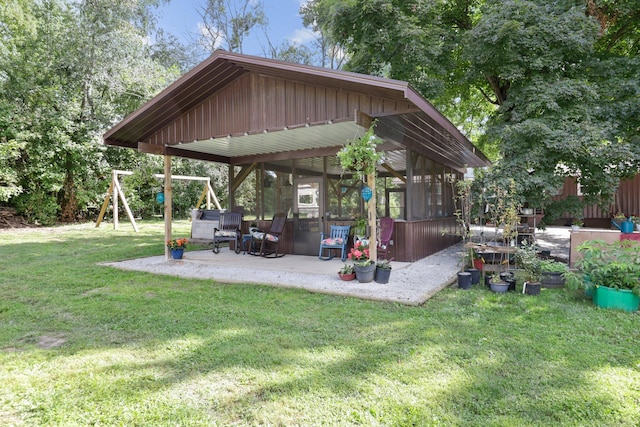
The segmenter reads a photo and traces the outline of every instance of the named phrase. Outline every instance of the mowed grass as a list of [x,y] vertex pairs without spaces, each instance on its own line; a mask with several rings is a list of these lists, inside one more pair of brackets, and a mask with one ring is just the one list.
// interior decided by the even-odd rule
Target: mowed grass
[[[98,230],[91,224],[41,230],[1,231],[0,237],[0,425],[7,426],[279,426],[640,426],[640,315],[597,309],[577,291],[549,289],[536,298],[512,293],[498,296],[480,287],[467,291],[448,288],[419,308],[261,286],[230,284],[121,271],[98,263],[164,253],[162,223],[142,223],[137,234],[124,222],[117,232],[104,223]],[[188,222],[174,224],[176,237],[188,236]]]

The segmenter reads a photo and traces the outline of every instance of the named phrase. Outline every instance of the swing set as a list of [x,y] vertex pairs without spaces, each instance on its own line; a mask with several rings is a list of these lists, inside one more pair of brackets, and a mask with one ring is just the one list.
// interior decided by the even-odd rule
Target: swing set
[[[113,197],[113,222],[114,230],[117,230],[119,225],[118,206],[120,200],[135,231],[138,232],[139,230],[129,206],[118,177],[133,175],[132,171],[112,170],[112,179],[106,196],[96,223],[96,229],[101,224],[109,204],[109,200]],[[213,190],[209,177],[199,177],[191,176],[171,175],[171,179],[181,180],[198,181],[204,182],[204,189],[196,205],[197,208],[203,203],[206,197],[206,205],[207,209],[211,209],[211,205],[212,199],[217,209],[221,209],[220,204]],[[157,199],[159,203],[165,202],[163,193],[159,193]],[[165,179],[165,174],[154,174],[154,178]]]

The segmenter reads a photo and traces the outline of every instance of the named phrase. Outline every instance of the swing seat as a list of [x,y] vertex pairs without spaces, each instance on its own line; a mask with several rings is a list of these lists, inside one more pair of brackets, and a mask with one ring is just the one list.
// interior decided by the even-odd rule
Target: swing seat
[[219,228],[220,216],[223,211],[216,209],[209,210],[205,209],[192,209],[191,240],[202,241],[208,243],[212,243],[212,237],[215,229]]

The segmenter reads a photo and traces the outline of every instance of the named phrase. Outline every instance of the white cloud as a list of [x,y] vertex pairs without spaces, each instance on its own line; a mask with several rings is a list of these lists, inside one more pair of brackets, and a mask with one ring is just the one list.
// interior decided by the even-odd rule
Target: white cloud
[[[203,46],[210,49],[216,49],[220,48],[224,40],[224,34],[216,29],[207,29],[203,22],[198,22],[198,30],[201,36],[207,40],[207,42],[201,44],[208,44],[208,46]],[[213,44],[213,46],[210,45]]]
[[308,29],[302,28],[303,29],[298,29],[293,32],[292,36],[289,37],[290,42],[296,45],[304,45],[316,39],[317,35],[313,32]]

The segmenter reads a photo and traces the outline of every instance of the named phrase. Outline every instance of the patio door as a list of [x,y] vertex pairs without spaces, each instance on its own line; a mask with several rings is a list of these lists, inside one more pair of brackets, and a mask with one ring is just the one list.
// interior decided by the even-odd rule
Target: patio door
[[324,211],[323,200],[323,182],[321,177],[316,178],[303,178],[294,180],[294,205],[293,209],[294,225],[294,254],[301,255],[318,255],[320,240],[320,234],[323,230]]

